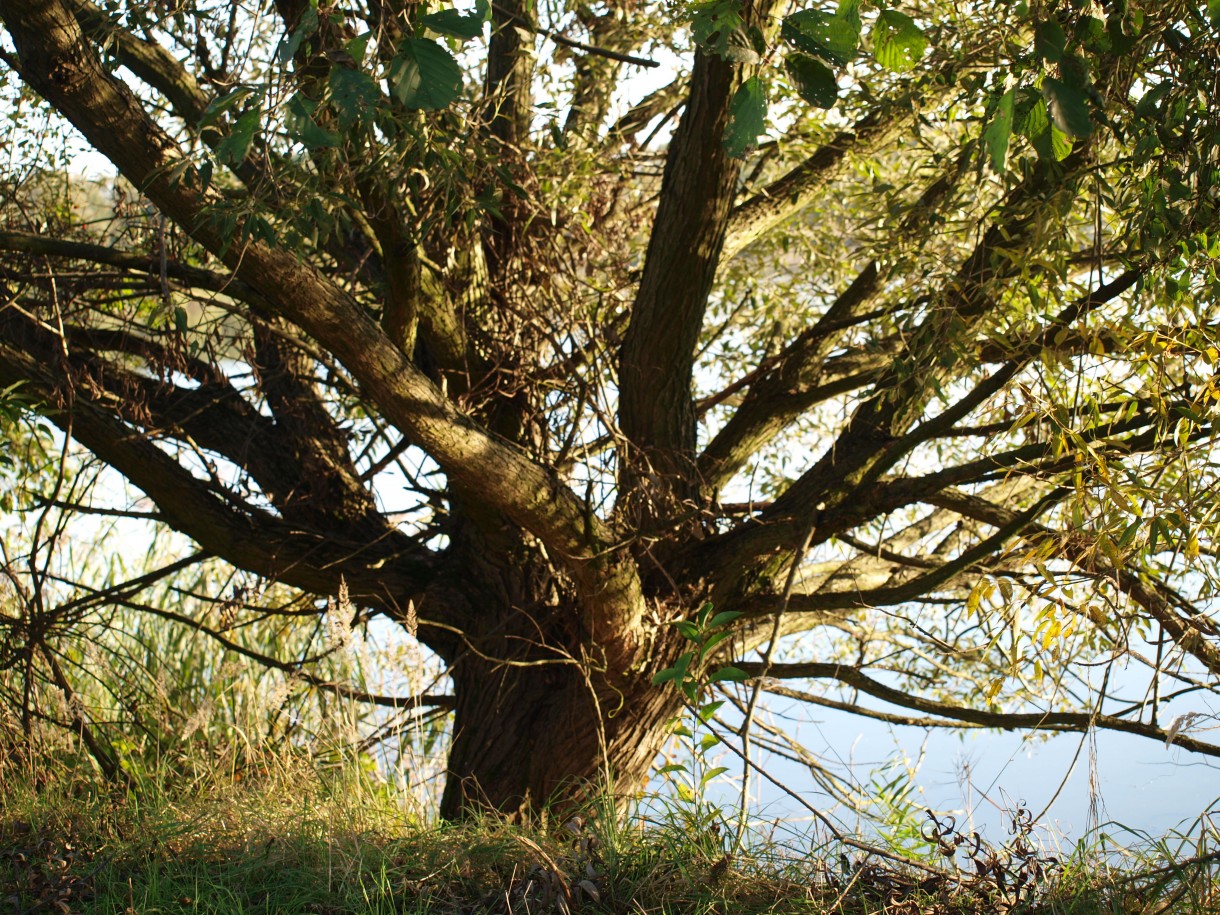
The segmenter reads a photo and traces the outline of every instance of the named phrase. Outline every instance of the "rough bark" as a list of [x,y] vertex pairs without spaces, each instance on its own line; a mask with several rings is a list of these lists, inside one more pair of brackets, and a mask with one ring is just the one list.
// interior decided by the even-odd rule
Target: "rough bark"
[[453,668],[456,702],[448,778],[441,806],[442,817],[457,817],[465,808],[492,809],[514,817],[526,816],[547,804],[568,810],[608,788],[625,798],[643,787],[667,733],[666,722],[678,709],[674,691],[657,688],[637,676],[628,684],[623,677],[585,669],[575,659],[541,658],[532,662],[490,659],[466,652]]
[[[724,241],[739,164],[726,155],[719,141],[729,120],[729,104],[741,77],[739,67],[701,53],[696,59],[685,109],[667,156],[660,200],[643,273],[621,355],[621,425],[636,452],[626,463],[626,480],[657,475],[664,481],[647,499],[689,498],[699,489],[693,477],[695,422],[692,388],[694,350]],[[644,507],[644,516],[669,513],[673,506]]]

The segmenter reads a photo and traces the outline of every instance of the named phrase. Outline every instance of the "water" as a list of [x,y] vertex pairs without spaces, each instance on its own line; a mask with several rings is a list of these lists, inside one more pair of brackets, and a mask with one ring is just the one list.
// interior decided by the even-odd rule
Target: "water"
[[[1137,736],[1114,732],[1098,732],[1092,736],[1068,733],[1045,737],[1017,733],[976,730],[960,733],[891,726],[832,710],[788,706],[777,710],[790,720],[791,732],[830,768],[856,780],[862,793],[895,779],[913,786],[908,799],[918,816],[926,808],[955,814],[957,822],[978,830],[993,843],[1005,840],[1012,810],[1022,804],[1035,816],[1045,839],[1068,848],[1094,827],[1111,822],[1110,834],[1134,832],[1156,838],[1176,829],[1186,829],[1204,810],[1213,809],[1220,824],[1220,760]],[[828,813],[852,831],[868,832],[869,826],[817,787],[807,767],[757,750],[753,754],[767,772],[813,806]],[[809,819],[809,810],[788,794],[756,775],[751,793],[761,818],[792,820]],[[725,752],[718,762],[740,775],[740,760]],[[735,804],[738,787],[722,784],[719,797]]]

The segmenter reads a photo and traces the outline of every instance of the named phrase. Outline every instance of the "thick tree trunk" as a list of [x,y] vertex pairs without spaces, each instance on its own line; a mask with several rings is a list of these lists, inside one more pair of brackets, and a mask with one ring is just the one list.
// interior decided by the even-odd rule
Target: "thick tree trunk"
[[453,820],[473,810],[494,810],[517,820],[551,804],[568,809],[607,787],[620,797],[644,786],[666,733],[666,723],[678,708],[676,690],[654,687],[642,675],[629,693],[618,693],[601,672],[588,670],[570,660],[524,666],[494,662],[468,654],[451,671],[457,698],[448,776],[441,806],[441,816]]
[[[676,690],[651,684],[652,667],[677,646],[668,631],[649,638],[637,614],[607,614],[605,591],[590,593],[528,536],[476,500],[454,496],[451,507],[445,588],[434,591],[436,601],[452,605],[440,614],[462,630],[447,658],[456,702],[442,816],[451,820],[473,810],[493,810],[517,820],[532,815],[551,802],[568,809],[597,790],[631,791],[644,785],[665,734],[665,724],[681,705]],[[506,430],[512,415],[504,410],[497,425]]]

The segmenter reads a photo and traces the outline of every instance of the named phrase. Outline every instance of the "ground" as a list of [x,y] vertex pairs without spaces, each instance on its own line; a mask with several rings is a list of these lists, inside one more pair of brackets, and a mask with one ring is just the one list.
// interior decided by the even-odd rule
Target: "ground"
[[1072,915],[1124,912],[1215,912],[1220,861],[1213,830],[1200,828],[1193,856],[1167,841],[1118,854],[1096,836],[1074,850],[974,848],[971,837],[928,823],[929,853],[903,865],[884,847],[821,841],[776,823],[735,849],[732,811],[711,812],[711,828],[694,829],[691,808],[659,797],[643,798],[627,818],[599,817],[597,808],[566,822],[540,822],[524,827],[489,820],[444,825],[403,807],[402,797],[361,770],[319,770],[300,762],[272,764],[114,794],[81,770],[59,768],[29,780],[9,771],[0,782],[3,813],[0,824],[0,912],[237,913],[569,913],[890,913],[900,915],[1023,911]]

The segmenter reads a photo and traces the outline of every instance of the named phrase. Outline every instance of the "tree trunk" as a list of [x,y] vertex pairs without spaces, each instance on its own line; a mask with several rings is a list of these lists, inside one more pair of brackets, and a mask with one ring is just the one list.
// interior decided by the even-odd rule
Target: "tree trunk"
[[605,788],[622,797],[644,786],[666,733],[666,723],[679,707],[676,690],[654,686],[642,675],[625,691],[622,677],[611,677],[570,660],[498,663],[467,653],[451,671],[456,694],[454,731],[440,815],[453,820],[473,810],[491,809],[517,820],[551,804],[570,809]]

